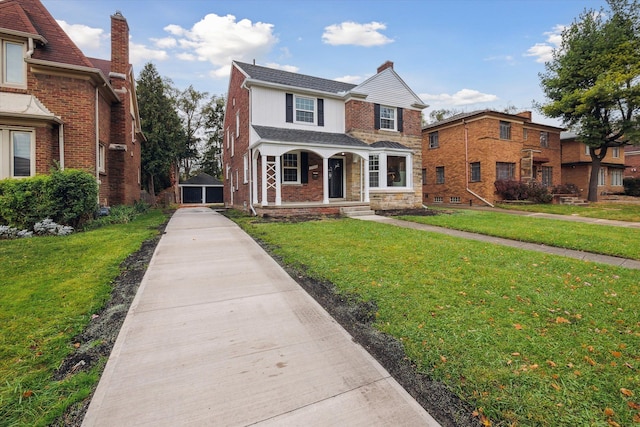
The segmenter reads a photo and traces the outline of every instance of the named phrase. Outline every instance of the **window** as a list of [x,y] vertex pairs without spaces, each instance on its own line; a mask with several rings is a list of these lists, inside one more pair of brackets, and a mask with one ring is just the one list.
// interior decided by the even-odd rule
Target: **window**
[[394,186],[407,187],[407,178],[406,174],[407,168],[407,158],[404,156],[387,156],[387,186]]
[[511,139],[511,123],[509,122],[504,121],[500,121],[500,139],[509,140]]
[[34,133],[30,131],[13,130],[0,128],[0,179],[7,178],[29,177],[35,175],[35,152]]
[[230,147],[230,133],[228,128],[227,127],[226,134],[226,143],[227,141],[226,148],[229,149]]
[[235,146],[235,137],[232,133],[231,136],[231,149],[230,147],[231,152],[230,154],[232,158],[234,156]]
[[2,54],[0,62],[2,65],[2,75],[0,79],[0,83],[3,85],[18,86],[24,86],[26,82],[26,64],[24,60],[24,51],[25,47],[24,43],[20,43],[0,40],[1,43],[0,50]]
[[461,200],[459,196],[454,196],[450,197],[450,203],[460,203]]
[[243,183],[248,183],[248,173],[249,167],[248,154],[244,154],[243,157]]
[[380,106],[380,129],[394,130],[396,129],[395,124],[395,112],[396,112],[395,108],[383,106]]
[[436,184],[444,184],[445,182],[445,167],[443,166],[438,166],[440,167],[436,167]]
[[590,146],[589,146],[585,144],[585,155],[590,155]]
[[423,168],[421,172],[422,172],[422,184],[425,185],[427,181],[427,176],[426,169]]
[[470,163],[470,181],[473,182],[479,182],[481,179],[481,175],[480,162],[474,162]]
[[611,172],[611,185],[614,186],[622,186],[623,184],[623,171],[620,169],[612,169]]
[[612,147],[612,157],[615,158],[619,158],[620,156],[620,151],[619,147]]
[[105,172],[105,156],[106,150],[105,152],[105,147],[103,144],[99,144],[98,155],[98,166],[99,172]]
[[523,130],[523,139],[526,141],[528,138],[528,130],[529,129],[525,128]]
[[547,148],[548,146],[548,132],[541,131],[540,134],[540,146],[543,147]]
[[598,186],[605,186],[606,184],[606,168],[600,168],[598,175]]
[[433,132],[429,133],[429,148],[431,149],[438,148],[439,146],[439,136],[438,131]]
[[515,180],[515,163],[497,162],[496,165],[496,180]]
[[548,187],[552,186],[553,184],[553,168],[551,167],[546,166],[542,166],[542,184]]
[[369,188],[376,188],[380,186],[379,181],[379,155],[369,155]]
[[300,165],[299,158],[299,153],[287,153],[282,156],[282,162],[283,174],[282,179],[284,183],[300,183],[299,176]]
[[444,200],[442,196],[434,196],[434,203],[443,203],[443,199]]
[[295,122],[314,123],[314,119],[315,103],[314,99],[295,96]]
[[240,113],[238,110],[236,113],[236,132],[235,134],[237,138],[239,136],[240,124]]

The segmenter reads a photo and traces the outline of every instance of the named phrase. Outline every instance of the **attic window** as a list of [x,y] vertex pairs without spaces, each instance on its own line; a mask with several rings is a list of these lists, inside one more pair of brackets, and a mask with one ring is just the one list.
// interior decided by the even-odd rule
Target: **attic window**
[[17,43],[4,40],[1,45],[1,58],[0,63],[2,67],[2,74],[0,84],[7,86],[24,86],[26,81],[26,64],[24,60],[24,53],[25,47],[24,43]]

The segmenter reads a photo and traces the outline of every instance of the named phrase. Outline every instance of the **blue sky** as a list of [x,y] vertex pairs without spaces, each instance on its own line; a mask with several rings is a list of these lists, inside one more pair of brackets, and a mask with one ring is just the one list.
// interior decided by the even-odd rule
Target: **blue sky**
[[[488,108],[501,110],[509,106],[531,111],[533,101],[544,101],[537,74],[544,71],[544,61],[558,41],[562,27],[574,21],[585,8],[596,9],[607,5],[604,0],[331,0],[278,1],[219,0],[42,0],[44,4],[87,56],[109,59],[110,14],[121,11],[129,23],[131,38],[131,61],[137,74],[149,60],[154,63],[162,76],[170,78],[181,90],[191,84],[197,90],[219,95],[226,94],[231,60],[238,60],[326,78],[358,83],[375,73],[377,67],[387,60],[394,61],[396,71],[415,92],[430,106],[425,113],[441,108],[453,108],[464,111]],[[534,111],[534,121],[558,125],[555,121],[545,118]]]

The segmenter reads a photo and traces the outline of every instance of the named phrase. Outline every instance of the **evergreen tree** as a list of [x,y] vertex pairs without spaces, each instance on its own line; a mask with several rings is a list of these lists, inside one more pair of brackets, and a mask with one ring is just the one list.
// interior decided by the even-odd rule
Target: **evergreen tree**
[[210,175],[222,179],[222,167],[221,160],[223,137],[224,133],[223,126],[225,107],[225,102],[223,97],[213,96],[203,109],[203,115],[205,118],[204,125],[205,143],[201,161],[201,169]]

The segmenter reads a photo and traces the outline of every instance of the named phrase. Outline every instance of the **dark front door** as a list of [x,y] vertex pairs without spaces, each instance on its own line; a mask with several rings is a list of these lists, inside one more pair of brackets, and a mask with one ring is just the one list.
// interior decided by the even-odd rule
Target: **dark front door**
[[328,163],[329,198],[344,198],[344,162],[342,158],[329,158]]

